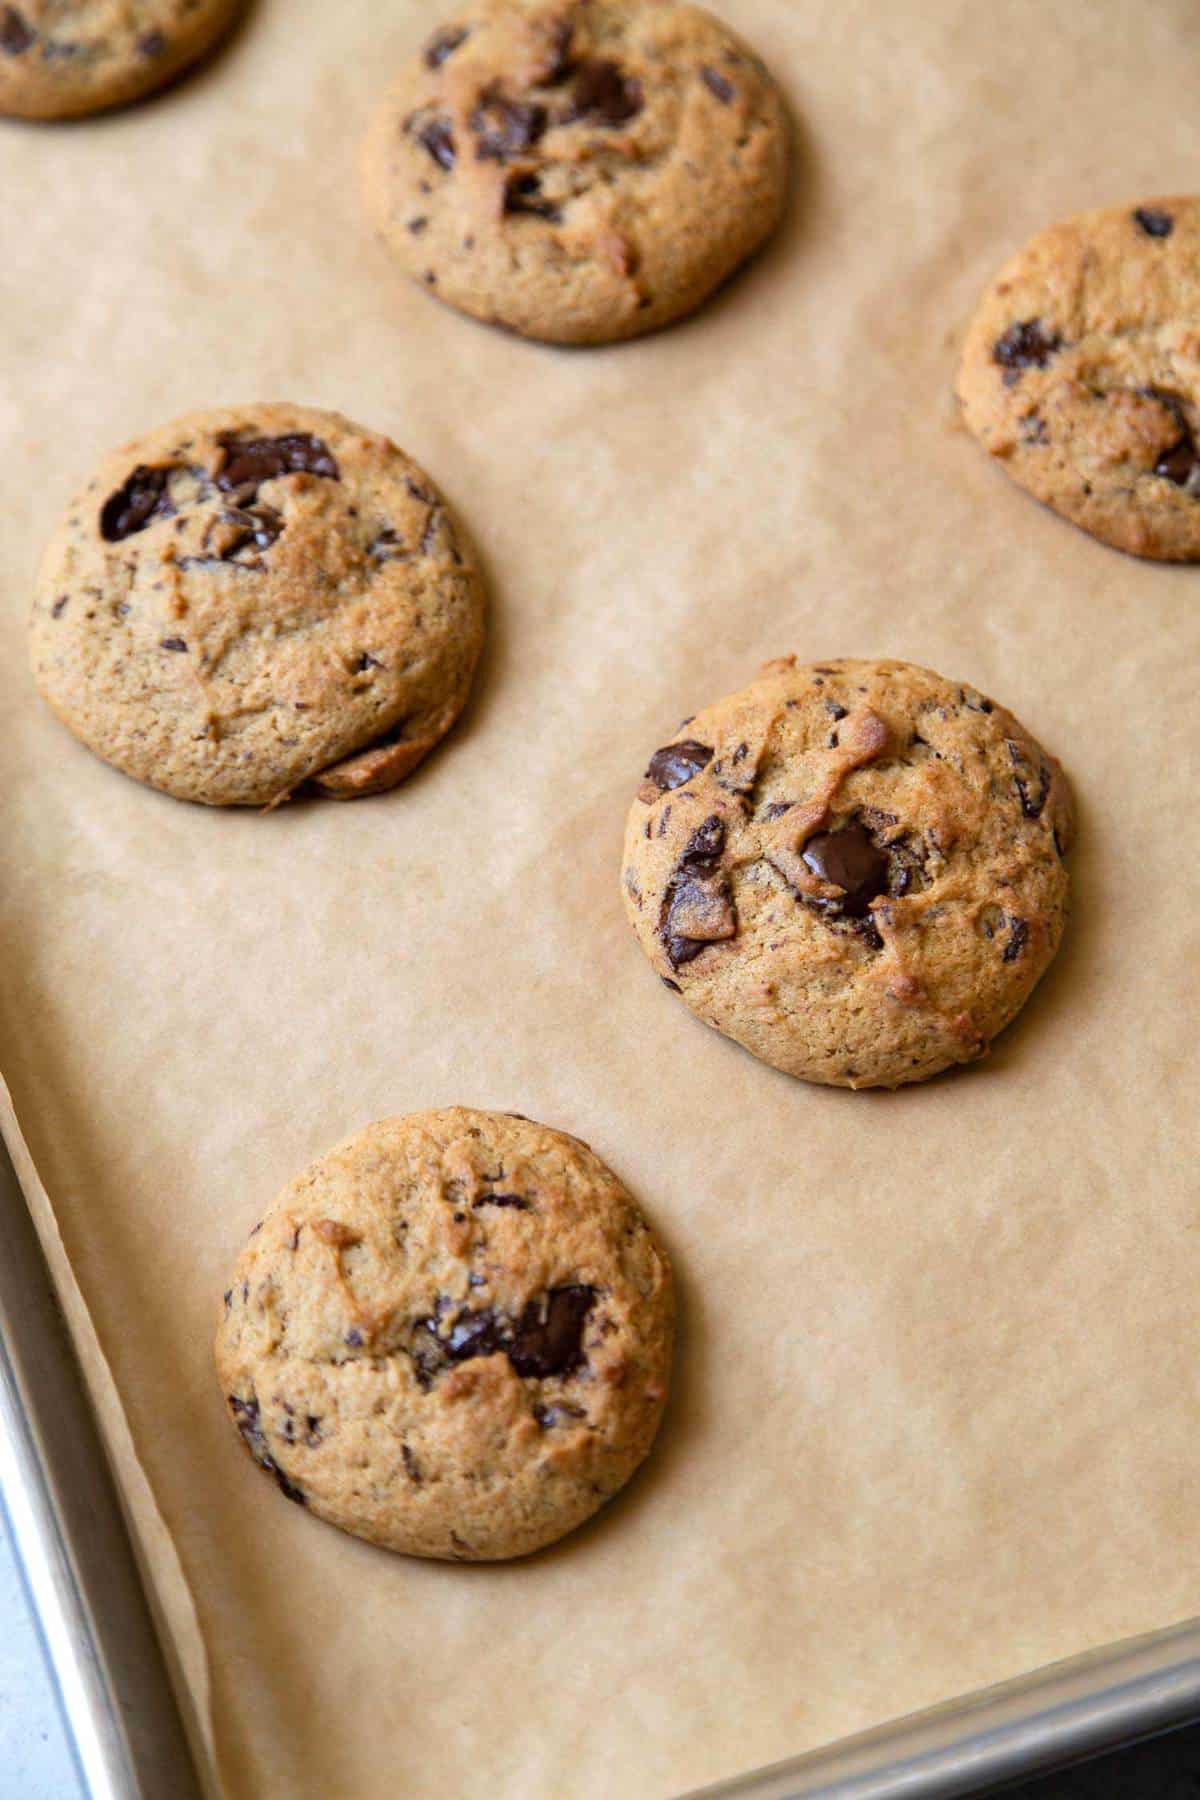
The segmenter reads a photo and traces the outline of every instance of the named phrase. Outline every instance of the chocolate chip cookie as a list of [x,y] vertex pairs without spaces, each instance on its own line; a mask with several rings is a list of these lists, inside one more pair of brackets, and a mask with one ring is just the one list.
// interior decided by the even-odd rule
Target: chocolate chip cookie
[[47,120],[87,114],[131,101],[165,84],[208,50],[234,17],[240,0],[19,0],[19,4],[0,4],[0,113]]
[[1148,558],[1175,562],[1200,558],[1200,199],[1165,198],[1084,213],[1039,233],[1002,269],[978,309],[967,336],[957,387],[968,427],[1013,479],[1040,500],[1109,545]]
[[641,947],[667,987],[703,1019],[775,1067],[806,1080],[855,1088],[900,1086],[978,1057],[1021,1007],[1060,945],[1067,909],[1071,801],[1060,767],[1007,711],[971,688],[902,662],[839,660],[804,667],[790,657],[768,664],[750,687],[688,719],[652,757],[628,818],[623,881],[625,907]]
[[465,703],[483,639],[483,597],[476,569],[438,491],[421,469],[384,437],[330,412],[273,404],[191,414],[113,453],[70,507],[43,560],[31,622],[32,661],[39,688],[61,719],[87,746],[118,769],[177,797],[214,805],[270,806],[301,790],[343,799],[380,792],[405,778],[449,730]]
[[434,31],[404,71],[375,121],[364,155],[368,204],[383,237],[406,270],[452,307],[534,338],[565,343],[595,343],[631,338],[693,311],[765,238],[779,219],[785,196],[788,154],[786,118],[778,92],[760,61],[725,26],[699,8],[671,0],[478,0]]
[[509,1559],[542,1548],[583,1522],[624,1484],[649,1451],[665,1405],[672,1352],[673,1290],[668,1259],[623,1186],[583,1142],[515,1115],[450,1108],[377,1123],[320,1159],[282,1193],[243,1249],[224,1300],[216,1342],[217,1372],[232,1420],[251,1455],[289,1497],[346,1531],[405,1554],[461,1560]]

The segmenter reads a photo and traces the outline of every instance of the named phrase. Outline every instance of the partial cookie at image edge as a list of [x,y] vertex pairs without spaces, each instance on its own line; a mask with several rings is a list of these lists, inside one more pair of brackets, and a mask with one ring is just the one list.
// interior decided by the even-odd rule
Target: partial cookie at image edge
[[589,0],[572,8],[486,0],[467,17],[444,21],[411,59],[373,120],[361,158],[369,212],[384,242],[411,277],[456,310],[544,342],[581,345],[623,341],[658,329],[696,310],[770,235],[782,214],[789,178],[790,128],[781,95],[759,59],[720,21],[695,6],[631,0]]

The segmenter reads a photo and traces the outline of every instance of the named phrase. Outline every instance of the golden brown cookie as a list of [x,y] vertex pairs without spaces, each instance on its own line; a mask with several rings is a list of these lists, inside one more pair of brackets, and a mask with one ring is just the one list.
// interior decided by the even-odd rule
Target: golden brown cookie
[[855,1088],[900,1086],[977,1057],[1019,1010],[1056,952],[1066,918],[1072,803],[1060,768],[1006,710],[969,688],[904,662],[842,660],[803,667],[790,657],[767,665],[752,686],[697,713],[652,757],[626,827],[623,886],[626,911],[643,950],[663,980],[697,1015],[774,1066],[806,1080]]
[[968,332],[957,388],[970,430],[1016,482],[1049,506],[1109,545],[1144,557],[1174,562],[1200,558],[1200,199],[1179,196],[1084,213],[1039,233],[1003,268],[984,297]]
[[0,4],[0,113],[50,120],[88,114],[136,99],[165,84],[210,48],[238,11],[239,0],[20,0],[15,4]]
[[780,96],[758,58],[712,15],[677,0],[477,0],[434,31],[403,72],[373,124],[365,152],[368,205],[385,241],[407,271],[453,307],[534,338],[566,343],[594,343],[630,338],[691,312],[764,240],[781,215],[787,180],[788,132]]
[[320,1159],[281,1194],[237,1261],[216,1339],[217,1374],[233,1421],[250,1453],[288,1496],[344,1530],[409,1555],[468,1560],[510,1559],[543,1547],[577,1526],[623,1485],[649,1451],[665,1405],[672,1349],[673,1289],[668,1259],[621,1183],[580,1140],[514,1115],[451,1108],[377,1123]]
[[329,412],[271,403],[188,415],[114,452],[71,506],[42,563],[31,625],[33,667],[41,692],[75,735],[116,768],[178,797],[214,805],[271,805],[304,788],[342,799],[378,792],[400,782],[450,729],[465,703],[483,638],[483,598],[474,564],[435,485],[390,440]]

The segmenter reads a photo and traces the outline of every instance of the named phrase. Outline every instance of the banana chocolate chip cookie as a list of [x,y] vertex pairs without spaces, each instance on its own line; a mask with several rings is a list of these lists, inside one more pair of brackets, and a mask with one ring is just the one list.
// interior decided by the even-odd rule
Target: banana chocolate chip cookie
[[1168,561],[1200,560],[1200,198],[1166,198],[1084,213],[1039,233],[1003,268],[981,302],[967,335],[957,390],[971,431],[1013,479],[1040,500],[1109,545],[1143,557]]
[[652,758],[627,822],[623,884],[626,911],[642,948],[661,978],[697,1015],[772,1065],[805,1080],[855,1088],[900,1086],[977,1057],[1018,1011],[1055,954],[1066,918],[1072,810],[1067,784],[1057,764],[1007,711],[972,689],[900,661],[839,660],[803,667],[792,656],[767,665],[752,686],[690,718]]
[[120,770],[180,798],[215,805],[271,806],[301,789],[342,799],[378,792],[399,783],[450,729],[465,703],[484,636],[480,578],[439,493],[425,473],[387,439],[331,412],[274,404],[191,414],[113,453],[70,507],[43,560],[31,622],[32,661],[39,688],[60,718],[88,747]]
[[516,1115],[451,1108],[377,1123],[320,1159],[279,1196],[237,1261],[216,1339],[216,1366],[231,1418],[250,1454],[288,1496],[344,1530],[408,1555],[495,1561],[536,1551],[582,1523],[624,1484],[649,1452],[663,1412],[670,1373],[674,1309],[669,1261],[629,1194],[581,1141]]
[[0,4],[0,112],[42,120],[87,115],[137,98],[163,85],[206,52],[231,21],[241,0],[19,0],[19,4]]
[[379,113],[366,144],[365,171],[369,207],[385,240],[406,270],[453,307],[534,338],[567,343],[610,342],[650,331],[696,308],[770,233],[782,211],[787,181],[788,131],[780,94],[758,58],[712,15],[678,0],[478,0],[435,30],[404,71]]

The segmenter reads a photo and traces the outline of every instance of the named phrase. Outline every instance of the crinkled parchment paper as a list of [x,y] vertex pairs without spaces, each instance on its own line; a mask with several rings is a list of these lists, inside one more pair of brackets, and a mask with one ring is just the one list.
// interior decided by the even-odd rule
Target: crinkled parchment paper
[[[432,24],[416,0],[261,0],[227,52],[178,90],[120,116],[65,128],[1,127],[0,432],[6,504],[0,537],[2,910],[0,1059],[92,1327],[84,1355],[124,1405],[124,1485],[218,1783],[236,1799],[416,1793],[661,1797],[1200,1609],[1195,1537],[1200,1262],[1194,1172],[1198,934],[1194,842],[1200,571],[1141,565],[1091,542],[1012,487],[959,428],[950,393],[961,327],[992,268],[1036,227],[1082,206],[1200,187],[1192,5],[728,0],[727,12],[776,68],[797,115],[795,207],[768,254],[695,321],[634,347],[557,353],[464,322],[394,277],[357,207],[356,138],[389,68]],[[310,1158],[375,1116],[453,1102],[516,1108],[586,1137],[634,1189],[676,1254],[686,1317],[670,1420],[646,1473],[592,1526],[531,1563],[480,1569],[390,1559],[290,1507],[244,1456],[223,1416],[208,1357],[214,1311],[232,1255],[277,1188]],[[648,756],[681,718],[781,653],[907,656],[993,692],[1068,763],[1081,802],[1075,914],[1063,953],[1022,1017],[982,1065],[895,1096],[818,1091],[779,1077],[694,1021],[647,969],[622,920],[617,875],[623,814]],[[24,668],[24,622],[35,559],[66,498],[106,446],[191,406],[278,396],[332,406],[393,434],[453,495],[484,555],[494,604],[491,652],[464,727],[400,792],[351,806],[295,805],[268,817],[204,812],[143,791],[87,756],[37,702]]]

